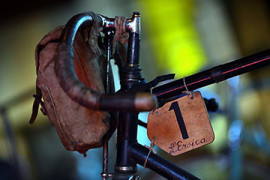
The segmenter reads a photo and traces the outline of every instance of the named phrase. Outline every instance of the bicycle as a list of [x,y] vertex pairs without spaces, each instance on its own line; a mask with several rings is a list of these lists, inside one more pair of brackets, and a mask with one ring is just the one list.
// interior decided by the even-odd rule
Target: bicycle
[[[91,94],[80,102],[79,98],[75,97],[67,92],[77,102],[85,105],[90,108],[113,112],[119,111],[119,122],[117,128],[117,149],[115,169],[114,173],[108,173],[108,138],[105,136],[103,147],[103,171],[101,174],[102,179],[140,179],[136,172],[136,168],[137,164],[141,165],[150,169],[168,179],[200,179],[195,176],[152,152],[152,148],[145,147],[137,143],[137,130],[138,124],[147,126],[138,120],[138,113],[141,111],[151,111],[156,106],[155,101],[156,99],[161,107],[167,102],[177,99],[186,91],[191,91],[211,84],[220,82],[235,76],[266,66],[270,64],[270,51],[268,50],[221,65],[212,68],[196,74],[158,86],[155,86],[160,82],[173,79],[174,75],[170,74],[161,76],[147,83],[142,78],[139,60],[140,44],[140,13],[134,12],[132,18],[126,20],[125,27],[129,35],[128,40],[127,59],[123,67],[120,67],[121,94],[103,94],[98,98]],[[60,51],[72,51],[72,47],[75,36],[80,27],[91,24],[93,18],[89,14],[83,13],[74,16],[69,20],[64,29],[62,39],[60,43],[67,45]],[[109,18],[102,15],[98,15],[101,23],[100,26],[104,29],[107,54],[106,85],[107,93],[110,85],[110,65],[112,41],[112,35],[115,28],[114,18]],[[67,57],[61,58],[61,62],[56,62],[59,70],[56,73],[58,78],[62,80],[61,86],[66,90],[65,86],[69,86],[70,82],[64,79],[68,74],[69,79],[76,81],[72,73],[72,67],[62,65],[72,61],[72,56]],[[96,104],[87,100],[91,96],[97,99]],[[135,96],[143,92],[149,93],[144,96]],[[189,138],[187,135],[182,138]],[[181,130],[182,134],[185,130]]]

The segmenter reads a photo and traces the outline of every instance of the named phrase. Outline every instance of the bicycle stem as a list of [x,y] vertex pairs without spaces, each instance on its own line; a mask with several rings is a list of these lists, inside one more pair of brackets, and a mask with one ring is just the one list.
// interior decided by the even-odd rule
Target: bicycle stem
[[191,91],[212,84],[217,83],[236,76],[264,67],[270,64],[270,50],[266,50],[250,56],[249,56],[221,65],[217,66],[201,72],[172,82],[156,87],[152,89],[152,93],[157,97],[159,101],[172,98],[181,95],[183,91],[189,90]]
[[[138,12],[134,12],[132,18],[126,20],[125,27],[123,28],[126,28],[126,31],[135,33],[140,34],[141,32],[140,18],[140,14]],[[116,28],[115,25],[115,19],[113,18],[109,18],[105,16],[99,14],[98,16],[102,19],[102,26],[105,28],[113,29]]]
[[[115,169],[116,173],[134,174],[136,171],[136,167],[137,163],[143,166],[143,162],[147,160],[148,149],[138,144],[137,141],[138,114],[137,112],[136,112],[119,112],[119,122],[117,130],[117,155]],[[140,41],[140,31],[130,31],[129,34],[127,60],[126,64],[124,68],[123,73],[120,77],[121,87],[121,91],[127,91],[139,85],[145,84],[145,82],[141,75],[141,69],[139,63]],[[150,168],[157,173],[167,178],[172,179],[199,179],[185,171],[166,160],[153,154],[149,156],[149,168]],[[134,13],[133,17],[137,18],[135,27],[140,30],[140,24],[139,13]]]

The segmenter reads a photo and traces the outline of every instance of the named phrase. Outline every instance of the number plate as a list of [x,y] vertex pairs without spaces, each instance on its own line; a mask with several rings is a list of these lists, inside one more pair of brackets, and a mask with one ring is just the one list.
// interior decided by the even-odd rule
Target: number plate
[[147,133],[149,139],[151,140],[155,137],[154,143],[162,149],[170,154],[174,156],[178,155],[197,148],[213,142],[214,138],[214,134],[204,102],[200,92],[194,92],[192,99],[192,95],[186,95],[176,100],[167,103],[162,107],[155,110],[150,113],[148,118]]

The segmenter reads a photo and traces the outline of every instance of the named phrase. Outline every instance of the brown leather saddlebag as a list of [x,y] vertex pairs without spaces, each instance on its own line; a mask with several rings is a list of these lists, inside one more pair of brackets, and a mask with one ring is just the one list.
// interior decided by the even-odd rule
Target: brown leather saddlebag
[[[99,147],[102,145],[102,140],[104,136],[109,129],[109,124],[108,113],[96,110],[92,110],[84,107],[75,102],[68,96],[66,94],[60,86],[56,77],[54,68],[55,64],[54,57],[64,26],[61,26],[48,33],[39,43],[36,48],[36,57],[35,55],[37,78],[36,82],[37,88],[36,97],[33,107],[33,113],[30,122],[31,124],[36,117],[39,104],[42,105],[41,111],[47,115],[49,119],[54,126],[60,138],[62,143],[67,150],[73,151],[77,151],[84,154],[89,149]],[[85,28],[77,33],[73,46],[74,46],[74,66],[77,77],[84,85],[104,94],[104,86],[100,58],[102,54],[97,44],[98,28],[92,27],[90,28]]]

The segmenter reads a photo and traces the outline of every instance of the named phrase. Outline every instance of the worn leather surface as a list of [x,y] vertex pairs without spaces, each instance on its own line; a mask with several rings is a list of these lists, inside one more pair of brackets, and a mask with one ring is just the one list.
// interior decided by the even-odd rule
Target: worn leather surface
[[[54,69],[54,57],[63,28],[63,25],[46,34],[36,47],[37,86],[41,90],[44,103],[44,107],[47,115],[57,132],[62,143],[68,151],[78,151],[81,153],[85,153],[88,149],[102,146],[102,139],[109,129],[109,122],[108,113],[89,109],[82,106],[70,99],[62,89],[57,80]],[[97,44],[93,44],[93,42],[89,36],[88,30],[84,29],[83,31],[79,31],[76,36],[74,46],[74,62],[75,72],[79,80],[85,85],[99,92],[104,93],[104,87],[99,59],[100,53],[94,53],[91,48],[93,47],[98,48]],[[92,42],[90,47],[89,42]]]

